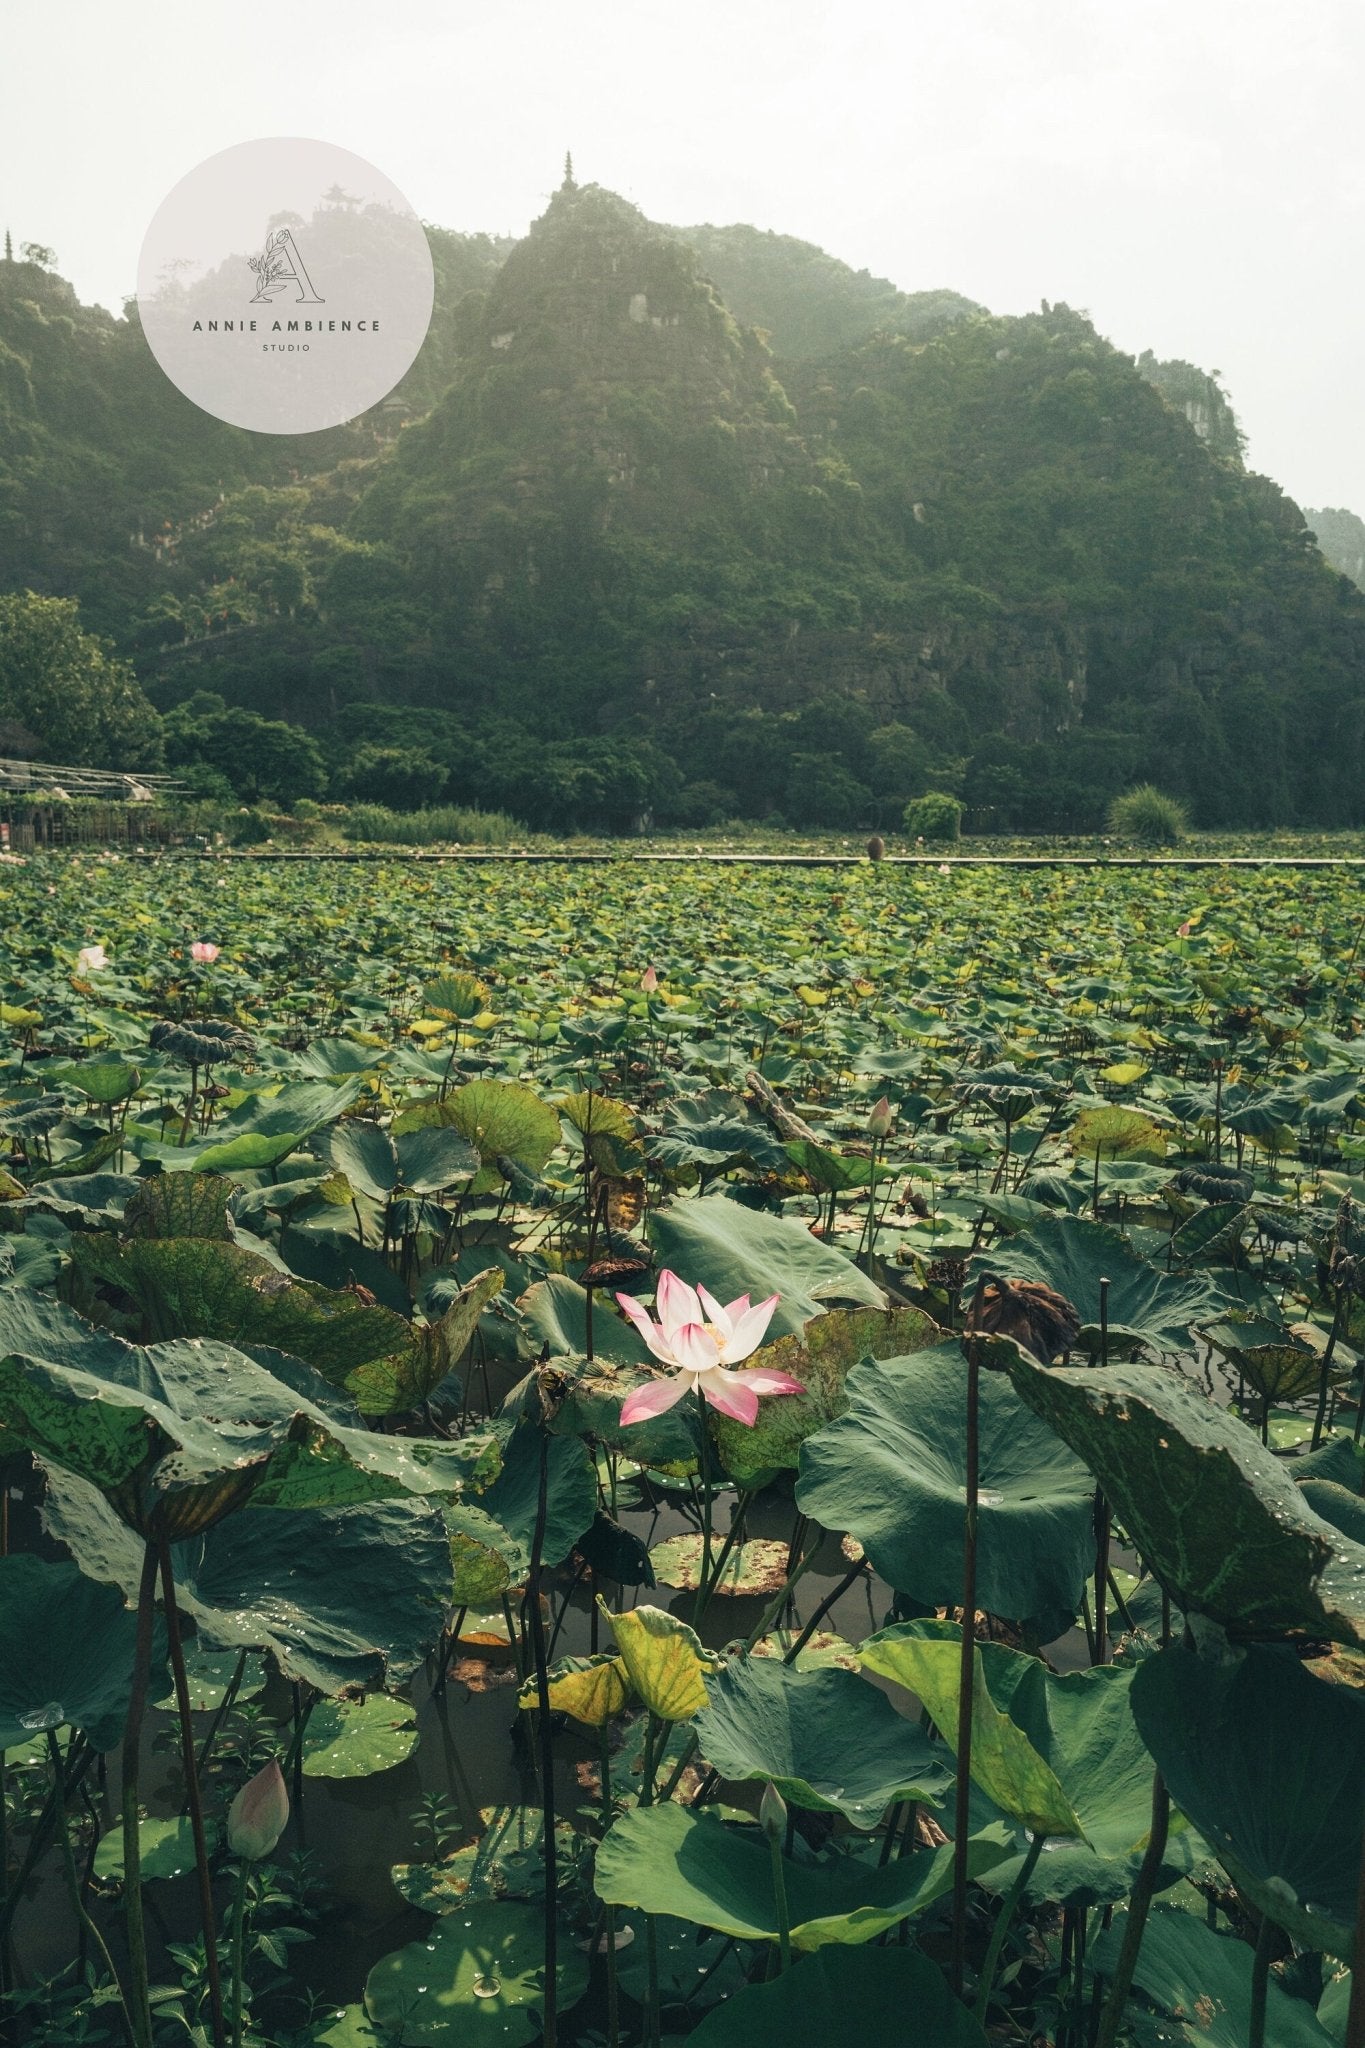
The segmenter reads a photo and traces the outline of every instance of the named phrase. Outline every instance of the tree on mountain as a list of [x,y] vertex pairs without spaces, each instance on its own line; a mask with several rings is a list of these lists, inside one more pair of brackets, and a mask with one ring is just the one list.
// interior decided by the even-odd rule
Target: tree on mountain
[[324,793],[328,779],[321,749],[309,733],[287,721],[267,719],[256,711],[228,705],[216,692],[199,692],[167,714],[165,725],[167,760],[175,768],[192,768],[199,763],[223,776],[238,796],[251,802],[264,800],[290,806],[302,796],[313,800]]
[[23,725],[39,737],[48,758],[59,763],[131,770],[159,767],[162,755],[161,725],[157,713],[140,688],[131,664],[116,655],[108,643],[81,629],[79,603],[73,599],[43,597],[29,591],[0,597],[0,717]]

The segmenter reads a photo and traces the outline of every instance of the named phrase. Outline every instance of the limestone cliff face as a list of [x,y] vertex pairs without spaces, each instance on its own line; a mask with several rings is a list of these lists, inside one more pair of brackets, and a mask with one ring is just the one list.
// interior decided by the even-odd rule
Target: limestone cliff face
[[1365,591],[1365,522],[1355,513],[1342,508],[1326,508],[1305,513],[1306,522],[1327,562]]
[[783,713],[834,693],[866,707],[878,724],[897,722],[917,727],[923,707],[946,694],[960,714],[965,734],[1003,733],[1024,744],[1045,743],[1078,727],[1084,717],[1087,693],[1088,635],[1081,625],[1016,616],[982,622],[941,621],[907,633],[804,631],[784,634],[776,644],[741,649],[717,640],[684,648],[657,643],[648,650],[639,708],[647,709],[654,692],[702,707],[715,697],[736,707]]
[[1208,373],[1181,359],[1159,361],[1150,349],[1137,357],[1138,370],[1185,418],[1211,450],[1240,468],[1245,439],[1227,393],[1218,380],[1219,372]]

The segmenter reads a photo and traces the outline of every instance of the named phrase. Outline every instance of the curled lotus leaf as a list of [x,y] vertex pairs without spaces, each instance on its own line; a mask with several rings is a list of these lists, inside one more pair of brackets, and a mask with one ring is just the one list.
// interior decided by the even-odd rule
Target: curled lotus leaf
[[153,1026],[148,1037],[152,1049],[177,1062],[195,1068],[207,1067],[233,1060],[245,1061],[254,1057],[255,1047],[252,1037],[230,1020],[222,1019],[201,1019],[192,1024],[163,1021]]
[[635,1691],[650,1711],[669,1722],[689,1720],[709,1703],[705,1675],[719,1667],[719,1657],[704,1648],[694,1631],[671,1613],[645,1604],[616,1615],[599,1602],[612,1628],[620,1657]]

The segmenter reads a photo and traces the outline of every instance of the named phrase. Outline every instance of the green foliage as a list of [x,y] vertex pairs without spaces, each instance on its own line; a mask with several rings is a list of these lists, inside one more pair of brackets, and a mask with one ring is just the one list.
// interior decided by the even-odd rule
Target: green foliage
[[1150,784],[1143,784],[1115,798],[1110,806],[1108,823],[1112,832],[1147,846],[1166,846],[1178,844],[1187,831],[1188,819],[1182,803]]
[[913,840],[923,839],[927,843],[954,843],[960,838],[963,806],[958,799],[940,791],[931,791],[907,803],[903,815],[903,824],[906,835]]
[[[559,833],[781,817],[844,831],[883,827],[927,791],[960,795],[979,827],[1095,829],[1122,790],[1154,776],[1202,825],[1361,821],[1365,724],[1359,717],[1365,599],[1326,566],[1294,504],[1241,466],[1239,428],[1215,372],[1121,354],[1065,305],[1000,320],[949,290],[907,295],[799,240],[739,226],[662,230],[601,187],[569,181],[521,243],[431,229],[438,316],[391,409],[303,441],[241,434],[182,405],[147,355],[133,311],[116,321],[35,262],[0,265],[0,542],[14,584],[79,593],[86,617],[137,662],[148,693],[170,718],[170,761],[206,796],[289,804],[331,788],[399,812],[441,801]],[[97,745],[147,761],[145,722],[123,720]]]
[[80,628],[80,605],[74,600],[38,596],[28,590],[18,595],[0,595],[0,719],[27,730],[39,740],[44,758],[62,763],[126,769],[153,769],[161,765],[162,747],[159,721],[127,661],[119,659],[107,643]]
[[365,844],[417,846],[445,844],[458,845],[504,846],[512,843],[518,834],[514,821],[503,813],[450,806],[400,813],[376,804],[350,803],[339,821],[345,836],[353,842]]

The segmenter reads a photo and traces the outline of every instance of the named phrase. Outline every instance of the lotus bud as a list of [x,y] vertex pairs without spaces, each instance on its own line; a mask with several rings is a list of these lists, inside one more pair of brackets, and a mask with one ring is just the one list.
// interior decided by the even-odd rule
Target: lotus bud
[[659,984],[659,978],[655,969],[651,963],[640,977],[639,988],[648,995],[655,993]]
[[273,1759],[238,1792],[230,1807],[227,1820],[227,1838],[233,1853],[247,1861],[258,1861],[270,1855],[283,1833],[289,1818],[290,1802],[278,1759]]
[[890,1134],[895,1115],[887,1098],[884,1094],[874,1106],[867,1119],[867,1132],[875,1141],[884,1141]]
[[770,1841],[780,1840],[785,1832],[787,1821],[787,1806],[774,1784],[769,1780],[762,1795],[759,1812],[759,1825]]

